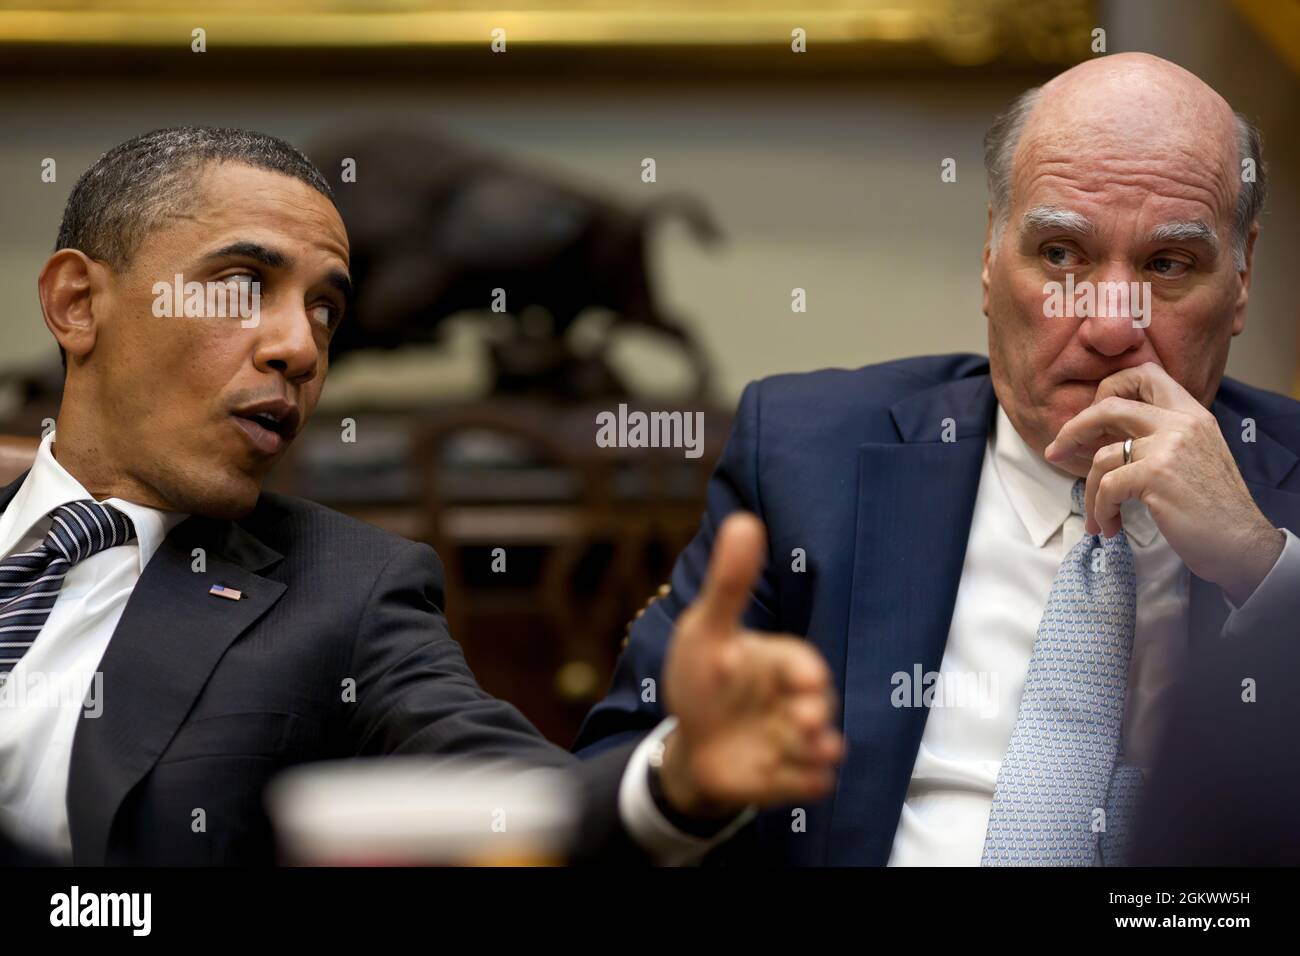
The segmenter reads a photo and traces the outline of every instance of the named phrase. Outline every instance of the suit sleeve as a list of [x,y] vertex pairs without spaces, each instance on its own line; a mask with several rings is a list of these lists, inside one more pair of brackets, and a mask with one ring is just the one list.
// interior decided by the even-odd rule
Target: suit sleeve
[[401,548],[380,572],[359,618],[349,676],[356,681],[356,702],[345,704],[345,737],[353,755],[425,754],[442,757],[471,757],[477,761],[506,760],[523,765],[568,769],[580,802],[580,830],[574,855],[577,862],[645,862],[643,854],[631,842],[618,814],[618,790],[632,747],[616,748],[593,761],[580,761],[564,749],[549,742],[515,707],[488,694],[478,685],[457,642],[450,636],[443,613],[443,572],[435,552],[424,544],[409,544]]
[[399,550],[380,571],[358,622],[350,675],[356,682],[356,702],[349,705],[348,736],[357,755],[422,754],[507,758],[544,766],[566,766],[572,761],[568,753],[546,740],[515,707],[486,693],[477,683],[457,642],[450,636],[443,612],[443,575],[440,561],[428,545],[412,544]]
[[[663,663],[677,615],[695,599],[706,572],[716,530],[729,513],[746,509],[765,521],[759,485],[759,445],[762,382],[749,384],[742,395],[733,428],[708,485],[706,508],[699,531],[675,562],[668,595],[653,601],[632,627],[626,647],[620,656],[607,696],[588,713],[574,748],[583,757],[640,740],[666,716],[661,700],[660,686]],[[766,571],[744,618],[747,626],[757,630],[779,630],[774,587]]]
[[1224,600],[1231,611],[1222,631],[1222,637],[1241,640],[1248,639],[1253,635],[1262,635],[1293,632],[1300,615],[1300,540],[1291,531],[1283,529],[1286,539],[1283,550],[1274,566],[1247,601],[1238,609],[1225,595]]

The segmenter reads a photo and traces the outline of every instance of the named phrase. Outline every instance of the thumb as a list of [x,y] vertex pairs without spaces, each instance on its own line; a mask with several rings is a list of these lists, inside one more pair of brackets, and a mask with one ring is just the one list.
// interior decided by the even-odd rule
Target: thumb
[[721,525],[715,539],[707,574],[696,604],[698,616],[705,629],[719,636],[730,634],[738,628],[742,614],[748,605],[753,588],[766,560],[766,534],[762,523],[752,514],[741,512],[729,516]]

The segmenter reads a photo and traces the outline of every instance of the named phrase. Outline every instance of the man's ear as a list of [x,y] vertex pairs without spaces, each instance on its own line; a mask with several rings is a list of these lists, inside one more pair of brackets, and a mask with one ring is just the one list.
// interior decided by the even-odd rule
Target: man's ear
[[992,255],[993,207],[989,205],[986,226],[986,238],[983,251],[981,279],[983,297],[982,301],[983,313],[987,318],[989,311],[989,294],[990,276],[989,272]]
[[1237,272],[1240,285],[1233,313],[1232,336],[1237,336],[1243,331],[1246,317],[1246,311],[1249,295],[1250,281],[1253,270],[1253,251],[1259,232],[1259,223],[1253,223],[1247,237],[1245,253],[1245,269]]
[[65,248],[54,253],[45,264],[38,279],[39,298],[45,322],[60,346],[71,357],[83,357],[93,349],[97,333],[95,302],[97,295],[101,298],[107,293],[105,280],[106,267],[92,260],[79,250]]

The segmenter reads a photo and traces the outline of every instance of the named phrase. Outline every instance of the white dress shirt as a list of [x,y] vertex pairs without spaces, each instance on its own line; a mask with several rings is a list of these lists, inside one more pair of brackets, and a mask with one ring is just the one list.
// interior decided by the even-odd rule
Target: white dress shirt
[[[102,501],[133,521],[137,537],[131,543],[102,551],[70,567],[46,623],[0,689],[0,826],[17,838],[66,859],[71,855],[66,800],[72,746],[79,711],[85,708],[88,717],[105,707],[103,684],[93,678],[138,579],[169,531],[185,517],[113,498]],[[37,548],[51,526],[50,512],[61,505],[94,497],[55,460],[53,430],[41,442],[33,468],[0,518],[0,556]]]
[[[979,865],[998,772],[1010,742],[1039,623],[1062,560],[1084,535],[1084,518],[1071,514],[1071,490],[1076,479],[1033,453],[1000,407],[983,465],[953,617],[937,681],[934,706],[930,707],[888,865]],[[1134,554],[1137,583],[1137,612],[1122,733],[1122,752],[1127,763],[1149,769],[1171,690],[1188,653],[1189,571],[1159,531],[1146,506],[1134,500],[1121,506],[1121,517]],[[1300,542],[1290,532],[1279,563],[1242,608],[1232,608],[1223,633],[1230,637],[1278,598],[1278,590],[1300,578]],[[946,692],[951,688],[966,688],[966,694]]]
[[[131,544],[106,549],[74,565],[67,574],[49,616],[37,638],[0,687],[0,829],[38,850],[70,861],[71,847],[66,800],[73,742],[80,710],[92,717],[105,707],[103,683],[94,677],[138,579],[169,532],[187,516],[112,498],[102,501],[131,518],[137,534]],[[710,840],[682,833],[659,812],[650,793],[647,773],[650,761],[674,723],[668,719],[636,749],[625,770],[619,797],[620,812],[626,829],[658,863],[683,863],[696,859],[748,819],[748,814]],[[50,512],[64,503],[93,498],[55,459],[53,430],[42,440],[32,469],[0,517],[0,556],[33,549],[43,541],[51,524]]]

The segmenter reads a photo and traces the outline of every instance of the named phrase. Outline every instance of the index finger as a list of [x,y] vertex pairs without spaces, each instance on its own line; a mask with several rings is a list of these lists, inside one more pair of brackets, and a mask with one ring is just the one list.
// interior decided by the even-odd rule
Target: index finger
[[1164,425],[1168,425],[1171,411],[1138,401],[1113,396],[1106,401],[1083,410],[1064,425],[1053,442],[1045,450],[1045,457],[1052,462],[1062,462],[1073,456],[1095,454],[1099,447],[1117,439],[1146,437]]
[[1191,412],[1201,410],[1202,405],[1158,364],[1153,361],[1141,365],[1124,369],[1102,380],[1099,384],[1093,402],[1094,406],[1112,396],[1141,402],[1157,407],[1178,411]]

